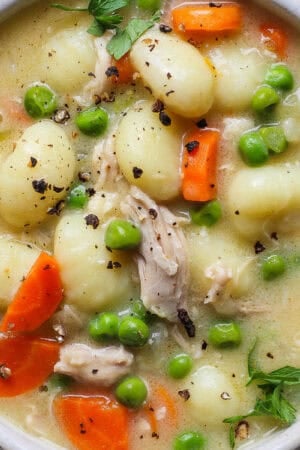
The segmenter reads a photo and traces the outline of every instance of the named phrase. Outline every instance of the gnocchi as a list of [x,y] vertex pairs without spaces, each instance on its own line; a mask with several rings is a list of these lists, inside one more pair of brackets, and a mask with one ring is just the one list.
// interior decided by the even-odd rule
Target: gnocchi
[[24,227],[28,229],[41,223],[48,217],[52,210],[55,214],[55,207],[66,195],[73,178],[76,164],[74,152],[64,130],[50,121],[46,120],[37,123],[27,128],[18,142],[15,149],[2,164],[0,170],[0,214],[6,222],[15,227],[20,228]]
[[140,74],[145,84],[151,88],[153,95],[163,101],[166,106],[172,111],[184,117],[196,118],[208,112],[212,105],[214,97],[214,74],[210,64],[193,46],[172,35],[167,36],[155,30],[151,30],[144,34],[137,42],[134,46],[130,54],[131,60],[135,68]]
[[41,79],[47,83],[55,90],[59,93],[65,92],[74,93],[84,86],[90,80],[89,73],[94,72],[96,61],[96,52],[92,36],[86,33],[85,29],[80,27],[75,30],[72,28],[61,31],[51,37],[42,48],[39,62],[40,68]]
[[[61,275],[65,291],[66,303],[76,306],[82,311],[93,312],[99,312],[103,307],[115,304],[125,298],[130,298],[134,291],[131,274],[132,270],[129,257],[117,251],[109,252],[106,248],[104,242],[104,229],[102,225],[95,229],[86,223],[85,216],[81,214],[70,214],[62,217],[56,229],[54,243],[54,253],[61,267]],[[77,280],[76,285],[73,280]]]
[[148,101],[142,101],[137,103],[130,109],[122,120],[118,128],[115,146],[118,162],[121,170],[128,182],[139,187],[155,199],[160,200],[171,200],[179,195],[181,181],[179,168],[180,164],[181,138],[183,129],[178,120],[175,116],[170,115],[172,121],[170,126],[166,127],[159,120],[158,113],[152,112],[152,104]]

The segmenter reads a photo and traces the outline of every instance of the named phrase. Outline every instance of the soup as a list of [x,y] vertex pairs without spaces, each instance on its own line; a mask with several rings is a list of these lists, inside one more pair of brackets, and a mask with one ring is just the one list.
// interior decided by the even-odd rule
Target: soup
[[63,7],[40,1],[5,23],[0,30],[1,89],[0,94],[0,304],[1,308],[0,371],[0,404],[2,416],[32,435],[66,448],[131,450],[140,449],[227,449],[257,440],[270,431],[293,423],[299,404],[300,357],[299,256],[300,171],[299,166],[299,37],[290,26],[249,2],[170,2],[160,5],[153,0],[123,1],[107,4],[100,2],[73,2],[66,0]]

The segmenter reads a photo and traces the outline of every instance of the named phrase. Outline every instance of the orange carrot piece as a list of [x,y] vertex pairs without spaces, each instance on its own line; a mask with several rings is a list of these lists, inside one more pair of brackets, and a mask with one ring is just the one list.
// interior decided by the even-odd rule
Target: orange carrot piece
[[217,152],[220,135],[219,131],[210,129],[194,129],[186,135],[184,139],[184,148],[182,162],[182,190],[184,199],[191,201],[197,201],[201,202],[210,200],[215,198],[217,191],[216,180]]
[[264,43],[267,49],[276,53],[282,60],[286,57],[288,42],[288,38],[286,32],[278,26],[273,24],[264,23],[260,26],[260,30],[262,34],[264,39]]
[[9,120],[15,123],[17,123],[23,126],[27,126],[33,123],[33,119],[28,115],[23,105],[23,104],[17,102],[17,101],[7,98],[0,98],[0,110],[4,116],[8,116]]
[[174,31],[179,33],[183,33],[195,37],[201,35],[213,34],[220,33],[235,32],[240,30],[242,26],[242,10],[239,4],[235,3],[225,3],[218,7],[213,7],[206,4],[202,4],[194,5],[190,4],[176,8],[172,10],[172,19]]
[[62,283],[60,278],[58,265],[54,257],[42,252],[32,267],[27,277],[23,282],[17,292],[12,302],[9,306],[0,325],[0,331],[15,331],[19,332],[35,330],[51,317],[57,308],[63,297]]
[[113,60],[113,64],[112,65],[116,67],[118,71],[118,76],[114,76],[113,78],[113,82],[117,84],[125,84],[129,83],[133,81],[133,76],[134,70],[129,57],[128,53],[118,60]]
[[2,335],[0,339],[0,365],[2,377],[0,375],[0,397],[11,397],[19,395],[38,387],[44,382],[53,371],[53,368],[59,357],[59,345],[56,341],[24,336],[6,336]]
[[57,397],[54,402],[54,412],[57,419],[67,437],[78,450],[128,450],[128,419],[129,415],[128,410],[105,394],[100,394],[91,396],[75,395],[68,395]]

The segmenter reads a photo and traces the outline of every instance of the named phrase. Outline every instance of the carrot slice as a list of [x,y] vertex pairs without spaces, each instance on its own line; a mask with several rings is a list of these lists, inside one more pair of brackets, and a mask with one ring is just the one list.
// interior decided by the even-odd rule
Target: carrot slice
[[116,68],[118,72],[118,76],[114,76],[113,78],[113,82],[117,84],[124,84],[129,83],[133,81],[133,76],[134,70],[132,65],[130,61],[129,55],[128,53],[118,60],[113,60],[113,64],[112,65]]
[[59,273],[58,265],[54,257],[42,252],[32,267],[26,279],[23,281],[12,302],[9,306],[0,326],[0,331],[17,331],[19,332],[35,330],[48,319],[50,318],[57,308],[63,297],[62,292],[62,285]]
[[32,118],[28,115],[23,105],[23,104],[9,98],[2,98],[4,97],[0,98],[0,109],[3,114],[4,115],[8,116],[9,119],[13,122],[17,124],[19,124],[23,126],[27,126],[33,123],[33,122]]
[[264,39],[264,43],[267,49],[275,53],[283,60],[286,56],[288,43],[288,39],[287,35],[284,30],[277,26],[273,24],[264,23],[260,26],[260,30],[262,34]]
[[217,192],[216,179],[217,157],[217,153],[220,134],[218,130],[206,129],[201,130],[195,129],[185,135],[184,144],[185,146],[182,161],[182,190],[184,199],[192,201],[207,201],[216,197]]
[[210,5],[204,4],[192,5],[190,4],[176,8],[172,10],[172,19],[174,31],[179,33],[183,33],[191,37],[195,37],[210,34],[215,34],[240,31],[242,24],[242,10],[239,4],[235,3],[224,3],[217,7],[211,2]]
[[6,336],[2,335],[0,339],[0,397],[12,397],[24,393],[40,386],[48,377],[52,373],[54,365],[57,361],[59,357],[59,345],[56,341],[30,337],[26,336]]
[[94,449],[101,450],[128,450],[128,418],[129,414],[127,409],[110,398],[105,394],[92,395],[94,396],[73,395],[69,395],[57,397],[54,402],[54,412],[57,419],[67,437],[78,450],[90,450]]

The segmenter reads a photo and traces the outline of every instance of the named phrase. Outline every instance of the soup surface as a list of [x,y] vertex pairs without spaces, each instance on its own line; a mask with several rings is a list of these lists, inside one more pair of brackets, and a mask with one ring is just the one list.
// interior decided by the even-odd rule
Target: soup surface
[[66,9],[53,8],[50,1],[42,0],[4,23],[0,31],[0,308],[0,406],[2,416],[38,438],[44,438],[65,448],[133,450],[138,449],[227,449],[254,441],[270,431],[293,423],[299,405],[300,360],[299,303],[300,240],[300,153],[299,36],[290,26],[249,2],[222,3],[139,0],[103,6],[104,2],[89,2],[65,0]]

